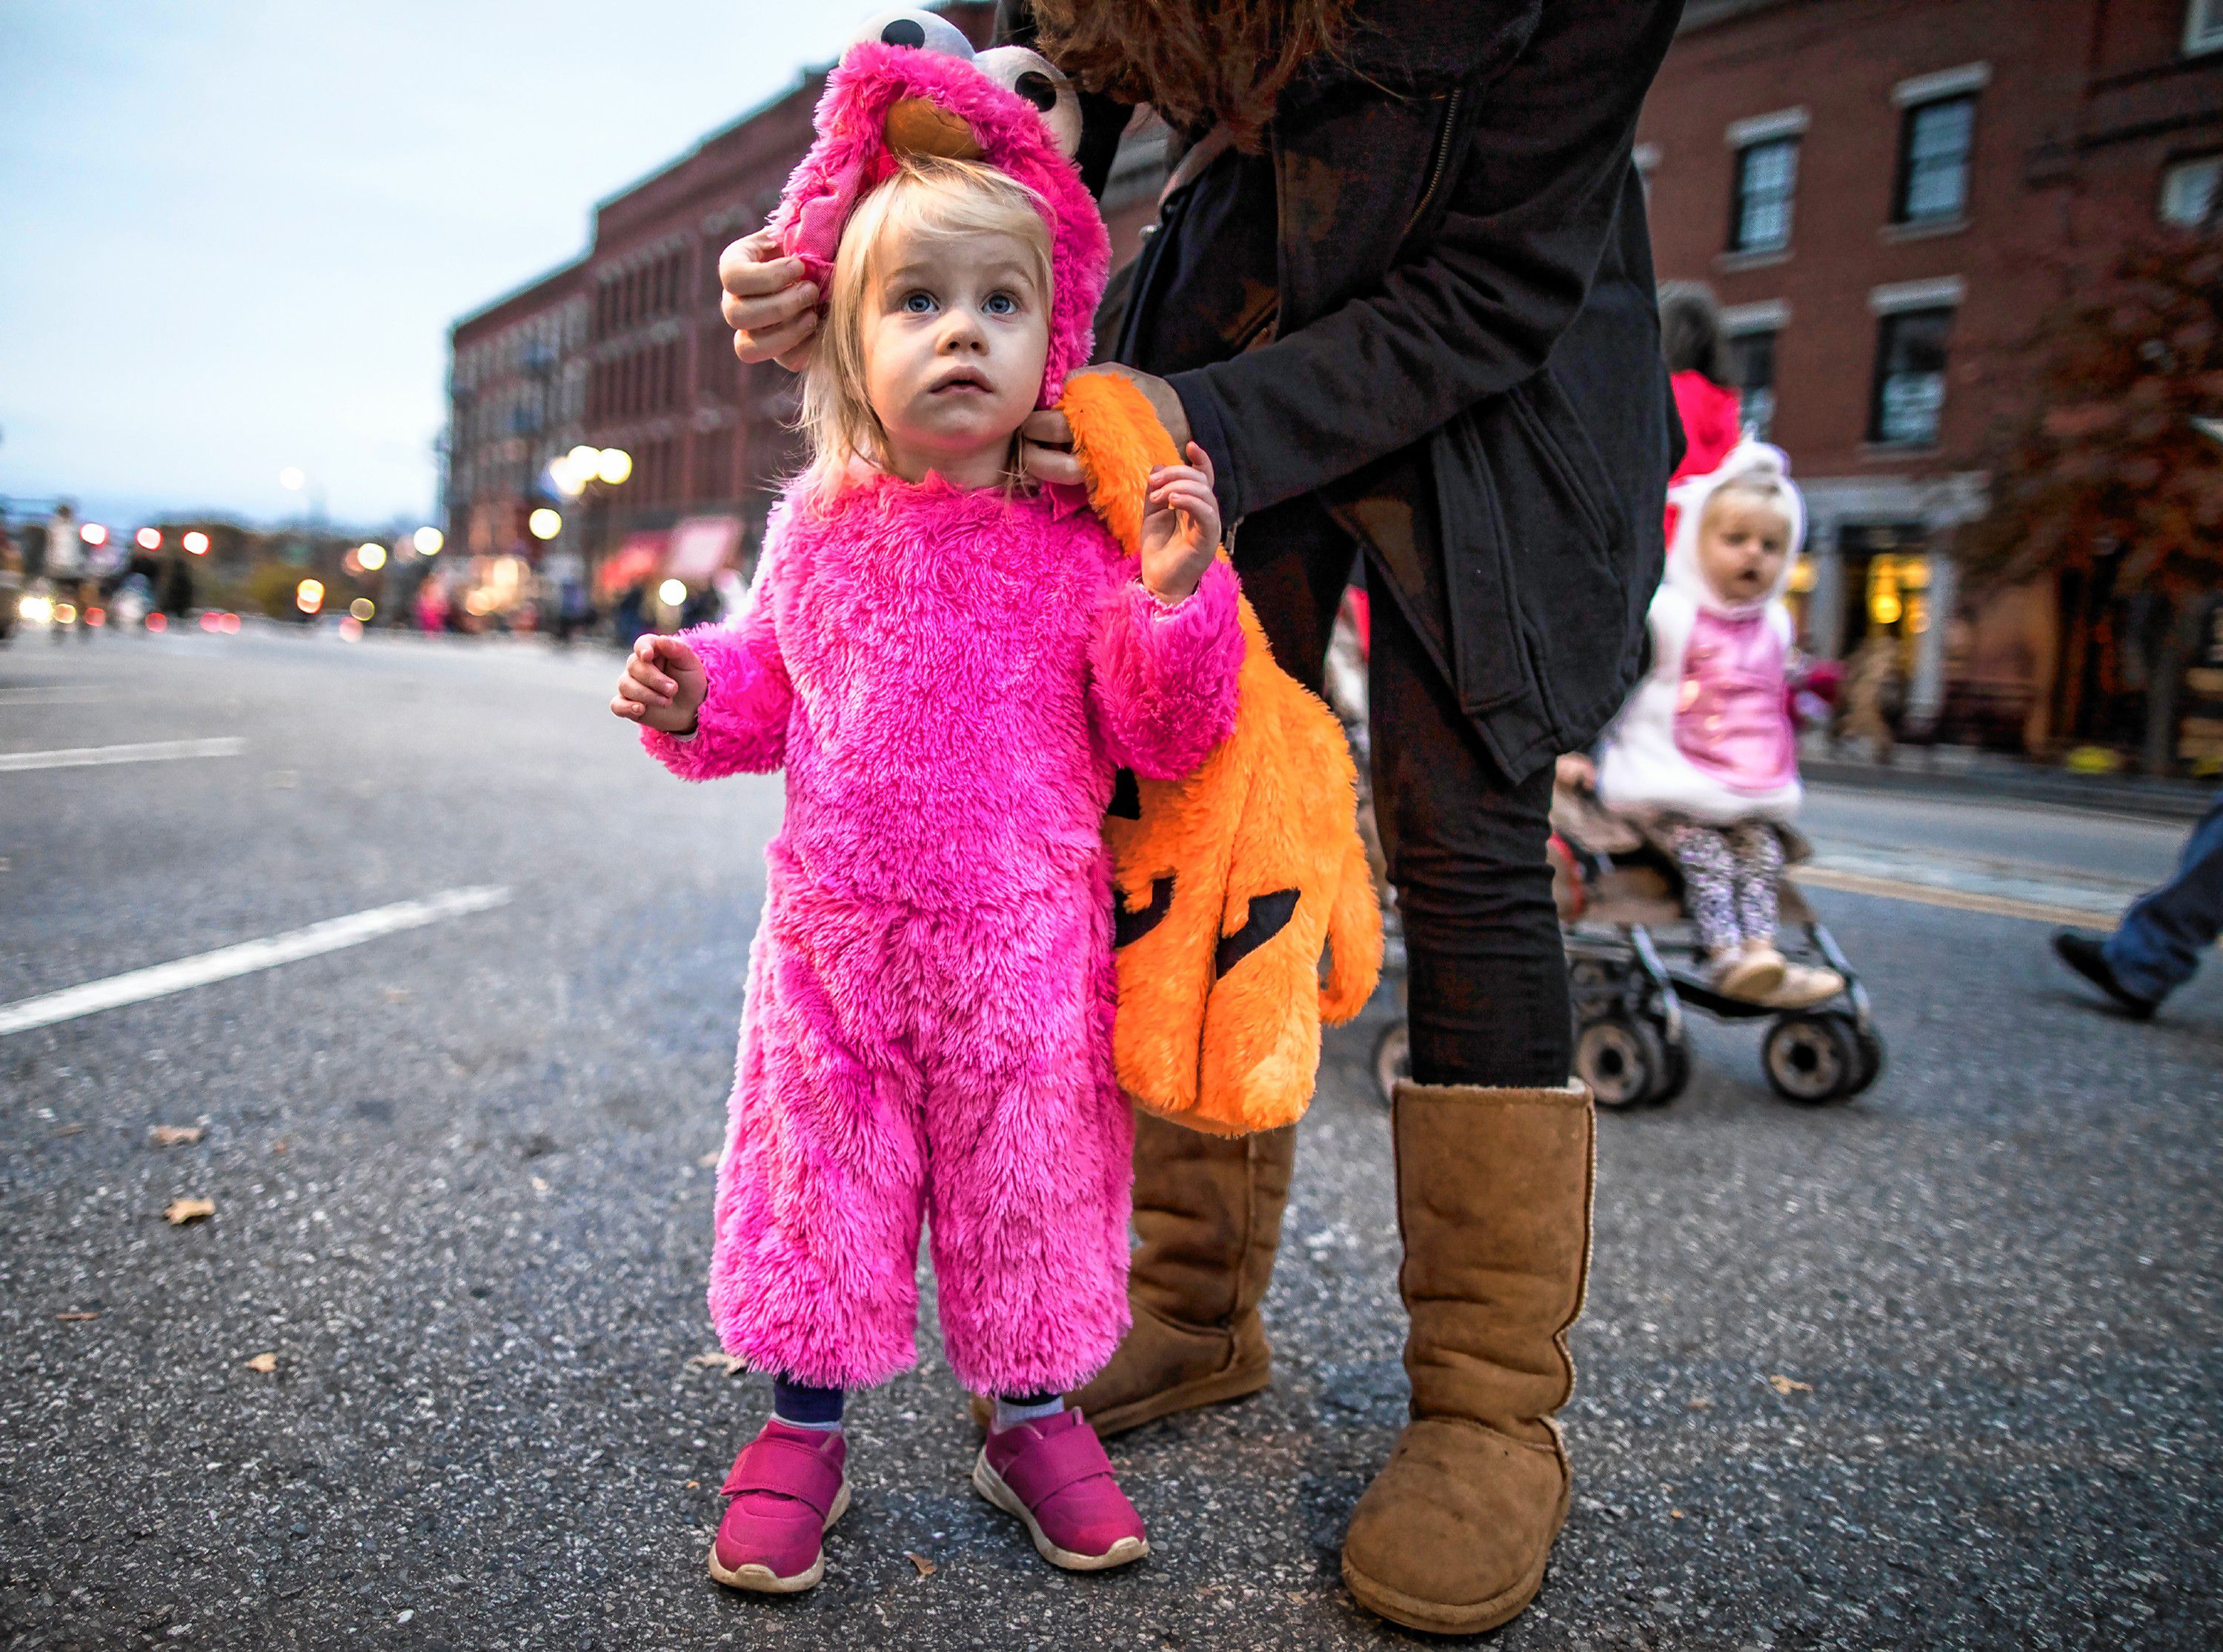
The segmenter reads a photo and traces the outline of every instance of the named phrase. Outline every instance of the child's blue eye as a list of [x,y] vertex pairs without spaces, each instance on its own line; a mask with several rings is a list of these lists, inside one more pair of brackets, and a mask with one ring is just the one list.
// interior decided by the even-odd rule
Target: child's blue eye
[[935,301],[930,294],[922,291],[907,294],[903,302],[906,312],[915,314],[928,314],[935,307]]
[[984,307],[989,314],[998,316],[1007,316],[1017,313],[1019,307],[1017,300],[1010,293],[998,292],[989,296],[985,302]]

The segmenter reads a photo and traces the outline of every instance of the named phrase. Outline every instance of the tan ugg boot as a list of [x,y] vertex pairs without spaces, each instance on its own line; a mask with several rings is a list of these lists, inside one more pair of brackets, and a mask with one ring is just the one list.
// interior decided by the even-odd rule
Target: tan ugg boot
[[[1138,1110],[1136,1115],[1134,1224],[1141,1242],[1131,1255],[1129,1295],[1133,1326],[1104,1371],[1067,1398],[1104,1436],[1174,1413],[1259,1391],[1270,1383],[1270,1355],[1258,1309],[1270,1278],[1294,1158],[1295,1126],[1235,1139],[1200,1133]],[[974,1419],[986,1428],[989,1406],[975,1398]]]
[[1571,1472],[1553,1415],[1570,1398],[1574,1373],[1565,1336],[1583,1306],[1590,1248],[1595,1135],[1591,1096],[1580,1084],[1548,1090],[1407,1084],[1397,1087],[1393,1119],[1400,1223],[1405,1254],[1400,1285],[1411,1321],[1406,1361],[1413,1391],[1410,1424],[1353,1512],[1342,1555],[1345,1580],[1363,1606],[1407,1628],[1447,1634],[1479,1633],[1515,1617],[1534,1595],[1569,1505]]

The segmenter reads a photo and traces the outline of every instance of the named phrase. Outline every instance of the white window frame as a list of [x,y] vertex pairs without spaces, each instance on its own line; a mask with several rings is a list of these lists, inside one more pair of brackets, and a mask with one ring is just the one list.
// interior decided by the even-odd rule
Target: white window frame
[[1870,313],[1878,317],[1902,311],[1944,308],[1960,309],[1966,298],[1966,284],[1964,279],[1956,275],[1934,279],[1884,285],[1871,289],[1867,298]]
[[1725,129],[1725,146],[1734,151],[1773,140],[1802,135],[1809,129],[1811,120],[1809,110],[1802,105],[1733,121]]
[[1892,89],[1892,100],[1896,107],[1905,108],[1980,91],[1990,84],[1992,66],[1988,61],[1980,61],[1914,77],[1899,82]]
[[1723,333],[1731,337],[1762,332],[1779,332],[1788,326],[1792,313],[1788,300],[1773,299],[1766,301],[1723,307],[1720,314]]
[[2184,54],[2194,55],[2223,50],[2223,0],[2188,0],[2183,42]]

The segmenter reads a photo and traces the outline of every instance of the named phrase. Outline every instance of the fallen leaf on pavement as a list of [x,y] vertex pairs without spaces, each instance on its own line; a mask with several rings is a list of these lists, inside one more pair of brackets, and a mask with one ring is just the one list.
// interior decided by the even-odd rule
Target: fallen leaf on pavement
[[921,1578],[931,1577],[937,1569],[935,1563],[929,1559],[916,1553],[906,1551],[905,1557],[913,1564]]
[[62,1126],[50,1133],[50,1139],[58,1139],[66,1138],[83,1132],[85,1128],[82,1123],[69,1123]]
[[699,1481],[690,1479],[685,1483],[684,1489],[690,1491],[695,1491],[699,1489],[700,1485]]
[[1689,1409],[1700,1410],[1710,1409],[1712,1403],[1710,1399],[1703,1397],[1694,1397],[1688,1401]]
[[179,1198],[171,1202],[163,1213],[166,1220],[172,1225],[181,1226],[214,1215],[216,1209],[213,1201],[204,1198]]
[[550,1184],[543,1178],[534,1177],[531,1178],[531,1184],[537,1194],[545,1195],[550,1190]]
[[705,1168],[715,1168],[720,1161],[721,1155],[715,1152],[701,1155],[696,1161],[699,1167]]
[[269,1374],[276,1371],[277,1357],[274,1352],[265,1352],[248,1359],[244,1363],[249,1369],[262,1374]]
[[273,1142],[270,1147],[270,1152],[274,1154],[284,1154],[289,1151],[289,1143],[282,1139]]
[[198,1143],[205,1135],[205,1126],[190,1126],[155,1125],[150,1132],[151,1145],[160,1148]]
[[55,1316],[58,1321],[67,1322],[81,1322],[95,1321],[101,1316],[96,1311],[66,1311],[59,1313]]
[[738,1357],[721,1352],[709,1352],[693,1356],[689,1362],[690,1366],[721,1369],[730,1377],[743,1369],[743,1361]]
[[1787,1397],[1795,1391],[1813,1392],[1812,1385],[1794,1379],[1781,1374],[1771,1374],[1766,1379],[1767,1382],[1779,1395]]
[[410,999],[412,994],[409,989],[390,987],[383,989],[383,996],[389,1002],[403,1002]]
[[1684,1511],[1678,1508],[1671,1508],[1668,1512],[1671,1518],[1680,1520],[1685,1517]]

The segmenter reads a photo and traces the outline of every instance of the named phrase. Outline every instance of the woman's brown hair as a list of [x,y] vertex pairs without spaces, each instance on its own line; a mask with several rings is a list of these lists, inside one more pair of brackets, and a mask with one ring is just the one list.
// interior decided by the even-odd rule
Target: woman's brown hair
[[1216,121],[1226,123],[1241,148],[1254,151],[1282,91],[1309,58],[1337,51],[1354,0],[1032,0],[1040,50],[1081,86],[1133,102],[1148,102],[1174,129],[1196,135]]

